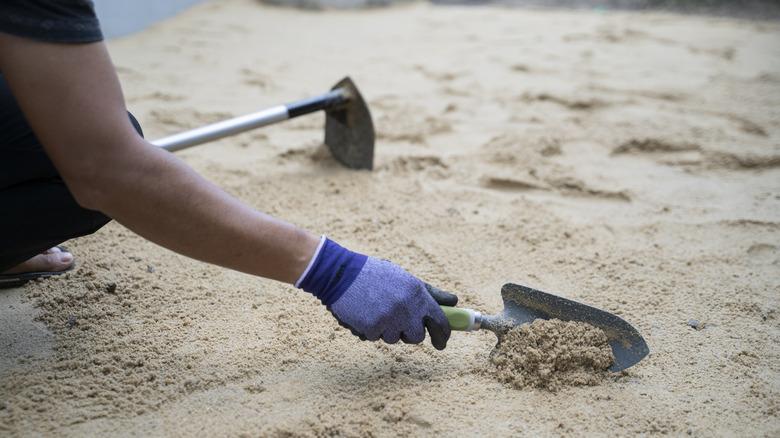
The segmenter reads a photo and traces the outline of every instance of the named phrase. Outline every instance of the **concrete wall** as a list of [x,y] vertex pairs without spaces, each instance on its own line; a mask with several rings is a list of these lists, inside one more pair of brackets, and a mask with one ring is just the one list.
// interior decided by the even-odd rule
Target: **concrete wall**
[[204,0],[93,0],[100,20],[104,35],[108,38],[126,35],[140,30],[158,21],[172,16],[184,9]]
[[[780,18],[780,0],[428,0],[435,4],[497,4],[517,6],[544,7],[564,7],[610,9],[665,9],[682,12],[761,18]],[[104,33],[109,38],[124,35],[138,31],[160,20],[170,17],[192,5],[206,0],[94,0]],[[398,3],[423,0],[257,0],[270,4],[309,9],[331,9],[377,7]]]
[[560,7],[569,8],[607,10],[659,10],[675,12],[751,18],[768,19],[780,18],[780,0],[430,0],[436,4],[450,4],[471,5],[488,3],[514,6],[556,8]]

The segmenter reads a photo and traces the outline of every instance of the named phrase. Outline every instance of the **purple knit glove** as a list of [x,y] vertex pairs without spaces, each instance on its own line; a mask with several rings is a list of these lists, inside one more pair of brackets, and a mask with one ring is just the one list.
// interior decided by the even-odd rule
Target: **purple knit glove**
[[393,263],[352,252],[323,237],[319,247],[309,266],[295,285],[319,298],[340,324],[362,339],[373,341],[381,339],[392,345],[400,340],[406,343],[421,343],[425,337],[425,329],[429,332],[433,346],[440,350],[444,349],[450,336],[450,328],[447,319],[437,303],[453,306],[457,303],[457,297],[448,293],[432,295],[423,282]]

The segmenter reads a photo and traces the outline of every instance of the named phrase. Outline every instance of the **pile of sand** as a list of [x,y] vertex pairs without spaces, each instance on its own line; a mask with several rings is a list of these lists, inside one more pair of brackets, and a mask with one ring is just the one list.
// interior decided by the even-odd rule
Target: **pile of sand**
[[539,319],[512,329],[504,335],[491,356],[491,361],[495,366],[495,375],[498,380],[516,388],[533,387],[545,388],[554,391],[564,386],[597,385],[606,375],[606,371],[613,361],[613,355],[606,336],[602,330],[582,322]]

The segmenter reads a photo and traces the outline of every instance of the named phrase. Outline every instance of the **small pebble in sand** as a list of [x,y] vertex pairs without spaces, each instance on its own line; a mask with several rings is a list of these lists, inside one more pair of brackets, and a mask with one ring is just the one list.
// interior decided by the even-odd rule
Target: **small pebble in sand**
[[553,391],[565,386],[597,385],[606,375],[606,371],[613,361],[612,351],[607,338],[603,331],[586,323],[554,320],[537,320],[512,329],[503,338],[490,357],[495,367],[495,375],[498,380],[516,388],[533,387],[544,388]]
[[706,324],[696,319],[689,319],[687,323],[688,326],[696,330],[701,330],[705,328]]

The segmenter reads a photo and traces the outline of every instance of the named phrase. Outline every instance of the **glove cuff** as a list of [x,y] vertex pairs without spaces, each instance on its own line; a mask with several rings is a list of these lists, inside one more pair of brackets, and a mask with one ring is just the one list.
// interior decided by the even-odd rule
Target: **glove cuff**
[[319,245],[306,269],[294,285],[314,295],[326,306],[335,303],[353,282],[367,261],[368,257],[364,255],[350,251],[322,235]]
[[295,288],[301,288],[301,285],[305,278],[307,277],[316,261],[327,239],[326,235],[322,235],[320,239],[319,243],[309,262],[307,266],[300,276],[294,284]]

